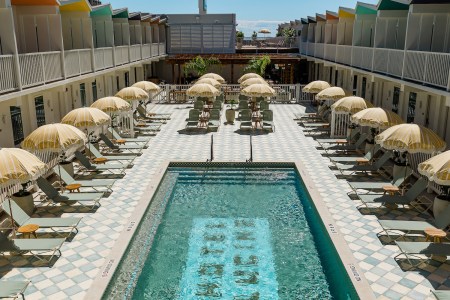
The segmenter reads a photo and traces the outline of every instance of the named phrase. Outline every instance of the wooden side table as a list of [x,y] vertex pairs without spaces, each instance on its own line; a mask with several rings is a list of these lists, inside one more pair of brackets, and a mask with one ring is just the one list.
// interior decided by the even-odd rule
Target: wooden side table
[[70,184],[66,186],[65,185],[65,189],[66,189],[71,193],[76,192],[74,191],[80,192],[80,187],[83,185],[75,183],[74,184]]
[[119,145],[124,145],[126,142],[126,140],[122,139],[117,139],[116,138],[115,143]]
[[100,157],[93,159],[93,162],[96,164],[105,164],[108,160],[107,158],[103,157]]
[[340,140],[336,140],[335,143],[339,146],[340,145],[344,145],[348,143],[348,141],[343,139],[338,139]]
[[396,194],[395,193],[399,192],[401,190],[396,186],[384,186],[382,187],[384,192],[383,194],[386,195],[387,193],[392,196]]
[[424,233],[425,231],[426,237],[426,241],[431,241],[431,240],[435,243],[440,243],[442,242],[442,238],[445,238],[446,236],[446,232],[440,229],[434,228],[425,228]]
[[364,158],[357,158],[356,160],[356,164],[359,165],[365,165],[369,164],[370,161],[368,159]]
[[26,237],[31,238],[31,234],[32,235],[36,238],[37,238],[36,232],[39,228],[39,225],[35,224],[28,224],[18,228],[17,232],[22,233],[24,238]]

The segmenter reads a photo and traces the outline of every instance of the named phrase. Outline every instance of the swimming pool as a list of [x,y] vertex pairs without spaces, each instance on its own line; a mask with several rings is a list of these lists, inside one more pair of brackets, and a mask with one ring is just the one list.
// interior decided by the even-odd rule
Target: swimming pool
[[295,168],[185,168],[171,167],[167,171],[128,248],[103,298],[113,299],[358,299],[357,294],[301,179]]

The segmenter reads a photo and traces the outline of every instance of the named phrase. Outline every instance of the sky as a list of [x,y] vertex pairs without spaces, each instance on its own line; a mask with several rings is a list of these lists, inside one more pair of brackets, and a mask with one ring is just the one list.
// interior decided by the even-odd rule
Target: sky
[[[263,28],[267,28],[275,33],[278,24],[310,15],[315,16],[315,13],[325,13],[326,10],[337,11],[339,6],[354,8],[356,4],[357,0],[285,0],[207,0],[207,5],[208,13],[235,13],[237,16],[238,30],[242,30],[247,38],[253,30],[257,31]],[[106,0],[102,3],[110,2],[114,8],[128,7],[130,11],[137,11],[155,13],[157,14],[198,13],[198,0],[111,0]],[[364,2],[376,4],[379,0],[364,0]]]

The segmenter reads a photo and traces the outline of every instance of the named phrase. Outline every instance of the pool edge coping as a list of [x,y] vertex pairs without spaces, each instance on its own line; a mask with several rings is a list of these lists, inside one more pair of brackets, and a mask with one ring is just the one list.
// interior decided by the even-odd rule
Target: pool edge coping
[[329,236],[344,267],[354,287],[356,292],[361,299],[376,299],[373,291],[358,264],[354,256],[331,215],[323,198],[320,194],[314,182],[306,171],[304,163],[300,161],[288,162],[256,162],[252,163],[238,162],[193,162],[172,160],[161,163],[144,191],[127,222],[94,280],[83,299],[96,300],[101,300],[123,256],[127,250],[132,239],[165,174],[170,166],[198,167],[207,165],[211,166],[221,166],[244,165],[255,167],[274,167],[278,166],[283,167],[294,167],[300,175]]

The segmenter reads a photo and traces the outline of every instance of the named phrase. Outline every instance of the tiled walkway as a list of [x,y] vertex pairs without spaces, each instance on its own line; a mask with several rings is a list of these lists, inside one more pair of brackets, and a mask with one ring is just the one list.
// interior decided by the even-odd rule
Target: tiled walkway
[[[160,164],[168,160],[203,161],[209,158],[210,134],[181,134],[177,131],[184,129],[188,111],[185,105],[156,105],[152,111],[163,113],[172,113],[172,118],[150,142],[149,146],[135,162],[134,166],[123,179],[116,182],[113,188],[114,192],[107,198],[102,199],[102,206],[94,212],[82,212],[70,207],[56,207],[48,212],[48,208],[38,209],[41,215],[83,216],[79,231],[70,242],[66,242],[62,248],[62,256],[53,263],[51,267],[44,266],[35,259],[26,259],[21,256],[8,256],[0,259],[0,271],[7,279],[30,279],[32,283],[26,293],[27,299],[82,299],[99,271],[142,193]],[[357,209],[358,202],[350,199],[345,193],[350,189],[345,180],[338,180],[328,166],[329,160],[321,156],[314,146],[315,142],[312,138],[304,136],[296,122],[292,121],[295,113],[304,111],[304,107],[297,105],[272,105],[276,129],[274,133],[253,136],[254,161],[290,161],[301,160],[307,167],[307,171],[317,186],[326,202],[329,209],[378,299],[425,299],[430,296],[430,288],[450,289],[450,264],[434,261],[417,271],[403,271],[393,257],[399,253],[395,245],[384,245],[376,235],[381,229],[373,212],[368,213]],[[233,125],[221,125],[218,132],[214,134],[214,151],[215,161],[244,161],[249,158],[249,134],[239,134],[239,121]],[[381,210],[377,213],[383,217],[408,218],[417,219],[428,216],[397,210],[388,213]]]

